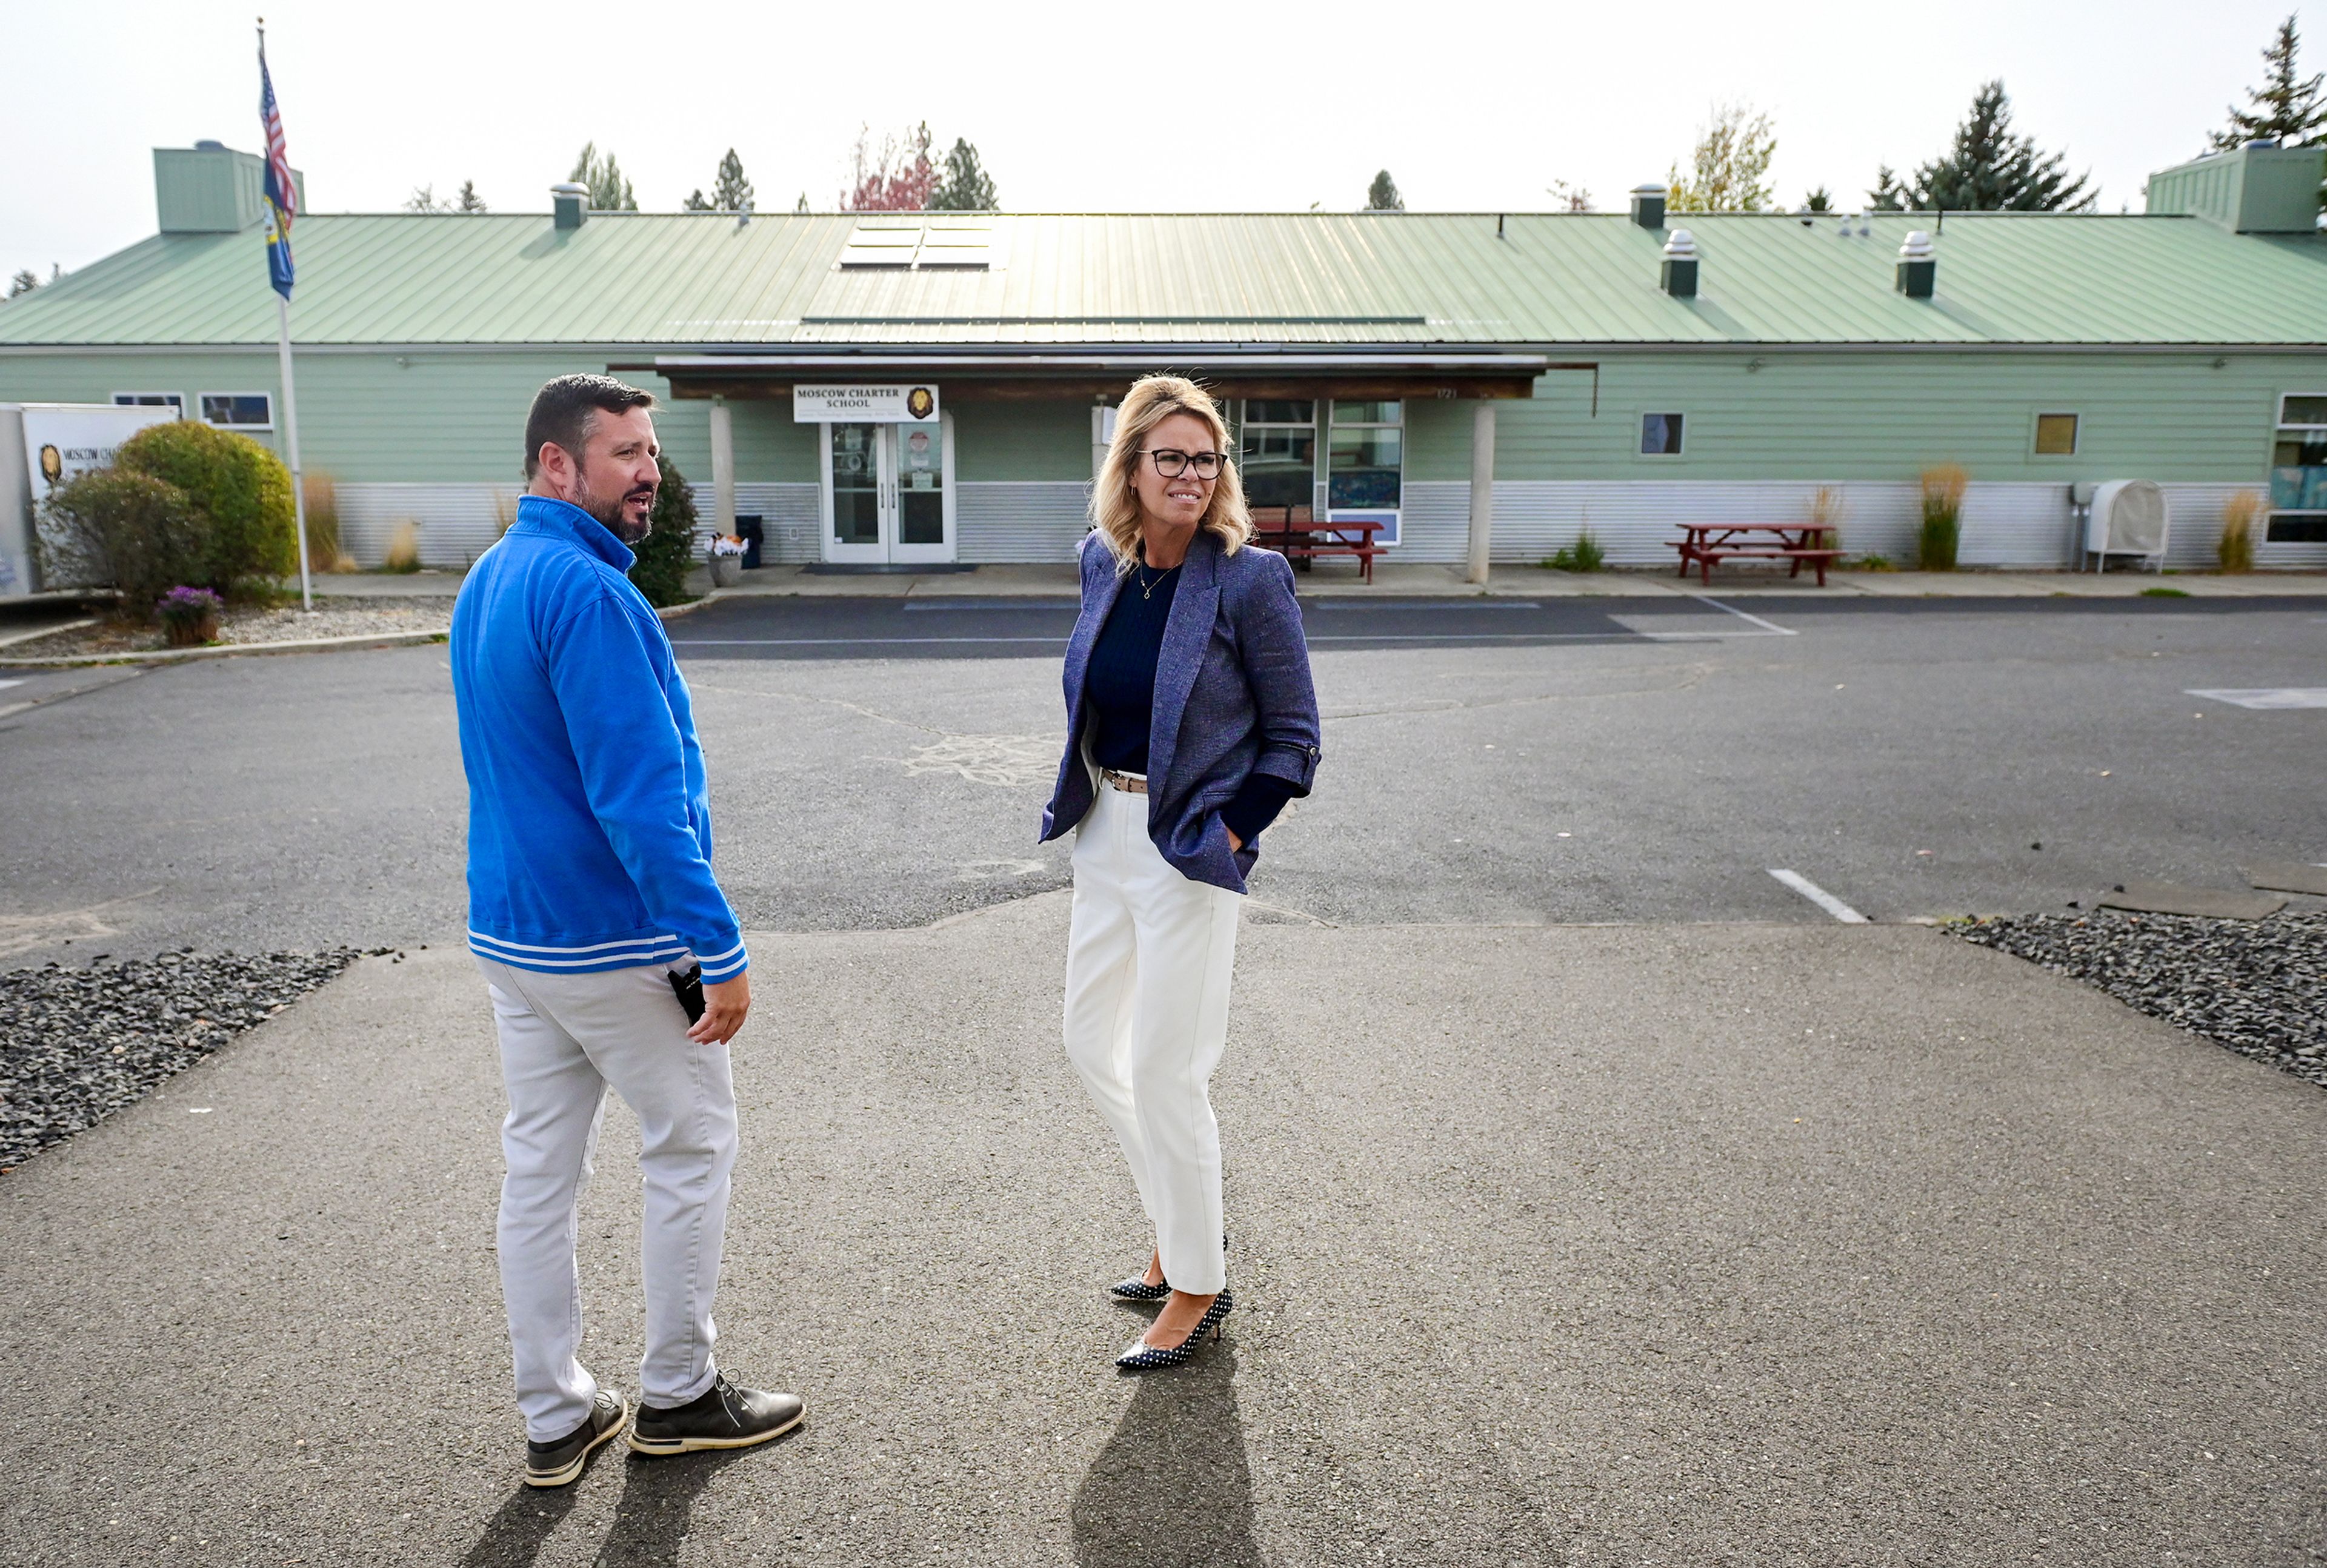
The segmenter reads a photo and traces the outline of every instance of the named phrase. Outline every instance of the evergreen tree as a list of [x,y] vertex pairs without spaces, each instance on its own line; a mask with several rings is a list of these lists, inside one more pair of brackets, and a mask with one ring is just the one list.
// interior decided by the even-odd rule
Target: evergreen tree
[[2275,139],[2285,146],[2306,146],[2320,141],[2322,126],[2327,126],[2327,106],[2321,103],[2322,75],[2300,79],[2296,67],[2299,40],[2294,14],[2283,21],[2273,42],[2261,52],[2266,68],[2264,86],[2248,91],[2250,109],[2229,108],[2229,127],[2210,135],[2211,148],[2229,151],[2254,139]]
[[30,268],[18,271],[11,279],[7,297],[13,299],[34,291],[42,285],[37,276]]
[[1711,117],[1693,152],[1691,168],[1687,177],[1677,164],[1669,173],[1668,210],[1677,212],[1764,211],[1773,194],[1766,181],[1776,144],[1768,117],[1743,104],[1715,105]]
[[596,210],[635,211],[639,210],[632,185],[621,172],[613,154],[598,154],[593,142],[585,144],[568,179],[588,186],[588,207]]
[[464,180],[457,198],[457,210],[465,213],[484,213],[490,209],[478,193],[472,180]]
[[930,198],[929,206],[933,210],[991,211],[998,209],[998,201],[994,182],[984,169],[975,145],[959,137],[946,154],[937,187]]
[[810,212],[810,205],[804,191],[799,194],[794,211],[798,214],[805,215]]
[[1364,210],[1371,211],[1405,211],[1405,203],[1393,178],[1386,168],[1375,175],[1368,191]]
[[1875,186],[1868,191],[1869,210],[1879,211],[1897,211],[1905,210],[1911,205],[1911,193],[1888,164],[1878,165],[1878,177]]
[[715,210],[725,211],[740,211],[752,205],[754,194],[753,187],[744,175],[743,168],[736,152],[731,147],[719,164],[711,201]]
[[715,210],[713,203],[705,197],[700,188],[696,188],[682,202],[683,209],[689,211],[707,211]]
[[1805,194],[1802,210],[1808,212],[1824,213],[1833,210],[1831,193],[1827,187],[1821,186]]
[[2063,169],[2064,154],[2042,154],[2030,137],[2012,132],[2010,105],[2000,78],[1977,90],[1969,117],[1957,130],[1951,149],[1939,159],[1920,167],[1909,195],[1911,207],[1920,210],[1971,210],[2077,211],[2091,209],[2098,191],[2088,189],[2088,175],[2071,179]]

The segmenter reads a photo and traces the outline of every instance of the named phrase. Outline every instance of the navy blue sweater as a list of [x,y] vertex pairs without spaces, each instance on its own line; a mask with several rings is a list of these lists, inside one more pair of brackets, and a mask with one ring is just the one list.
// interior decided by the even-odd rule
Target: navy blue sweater
[[[1154,690],[1163,638],[1182,573],[1176,567],[1160,574],[1141,565],[1123,586],[1092,649],[1085,688],[1092,716],[1092,753],[1101,766],[1123,772],[1145,775],[1148,770]],[[1294,792],[1291,783],[1275,775],[1255,772],[1220,810],[1221,821],[1248,845],[1276,819]]]

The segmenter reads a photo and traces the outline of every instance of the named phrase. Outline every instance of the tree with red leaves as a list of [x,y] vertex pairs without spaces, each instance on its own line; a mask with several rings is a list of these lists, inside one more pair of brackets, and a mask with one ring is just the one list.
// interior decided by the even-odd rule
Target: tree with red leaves
[[854,150],[851,188],[841,195],[841,210],[858,211],[918,211],[927,210],[939,175],[930,156],[931,135],[925,121],[910,131],[884,133],[876,147],[867,125],[862,126]]

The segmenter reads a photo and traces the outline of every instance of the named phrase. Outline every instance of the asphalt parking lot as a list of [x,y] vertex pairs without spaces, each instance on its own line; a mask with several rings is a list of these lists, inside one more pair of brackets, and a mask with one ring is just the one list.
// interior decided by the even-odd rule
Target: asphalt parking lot
[[[2327,611],[2315,601],[1855,601],[1759,597],[1734,604],[1671,597],[1560,602],[1313,602],[1306,611],[1327,724],[1320,789],[1265,838],[1255,918],[1343,924],[1829,919],[1768,873],[1787,868],[1875,919],[2052,909],[2135,875],[2232,887],[2249,859],[2327,860],[2317,805],[2322,710],[2248,710],[2189,691],[2317,686],[2327,649]],[[33,677],[0,696],[92,686],[0,716],[1,965],[76,958],[97,951],[407,945],[454,939],[461,927],[463,797],[444,649],[422,648]],[[728,601],[672,622],[710,754],[721,874],[749,925],[790,930],[907,927],[1064,883],[1063,849],[1033,842],[1061,733],[1055,660],[1071,616],[1054,603],[802,600]]]

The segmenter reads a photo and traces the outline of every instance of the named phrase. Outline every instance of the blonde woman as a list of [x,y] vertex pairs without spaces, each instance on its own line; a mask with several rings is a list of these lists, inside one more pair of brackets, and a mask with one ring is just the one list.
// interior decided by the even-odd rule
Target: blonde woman
[[1320,755],[1318,712],[1292,575],[1284,556],[1248,546],[1251,527],[1220,411],[1201,387],[1176,376],[1139,379],[1126,396],[1092,502],[1095,528],[1081,548],[1081,611],[1063,665],[1068,739],[1042,839],[1076,832],[1064,1022],[1067,1052],[1121,1145],[1156,1239],[1147,1270],[1110,1288],[1117,1301],[1164,1303],[1154,1324],[1116,1360],[1126,1369],[1178,1367],[1219,1331],[1234,1302],[1225,1278],[1220,1150],[1207,1084],[1223,1050],[1239,905],[1261,834],[1291,798],[1308,794]]

